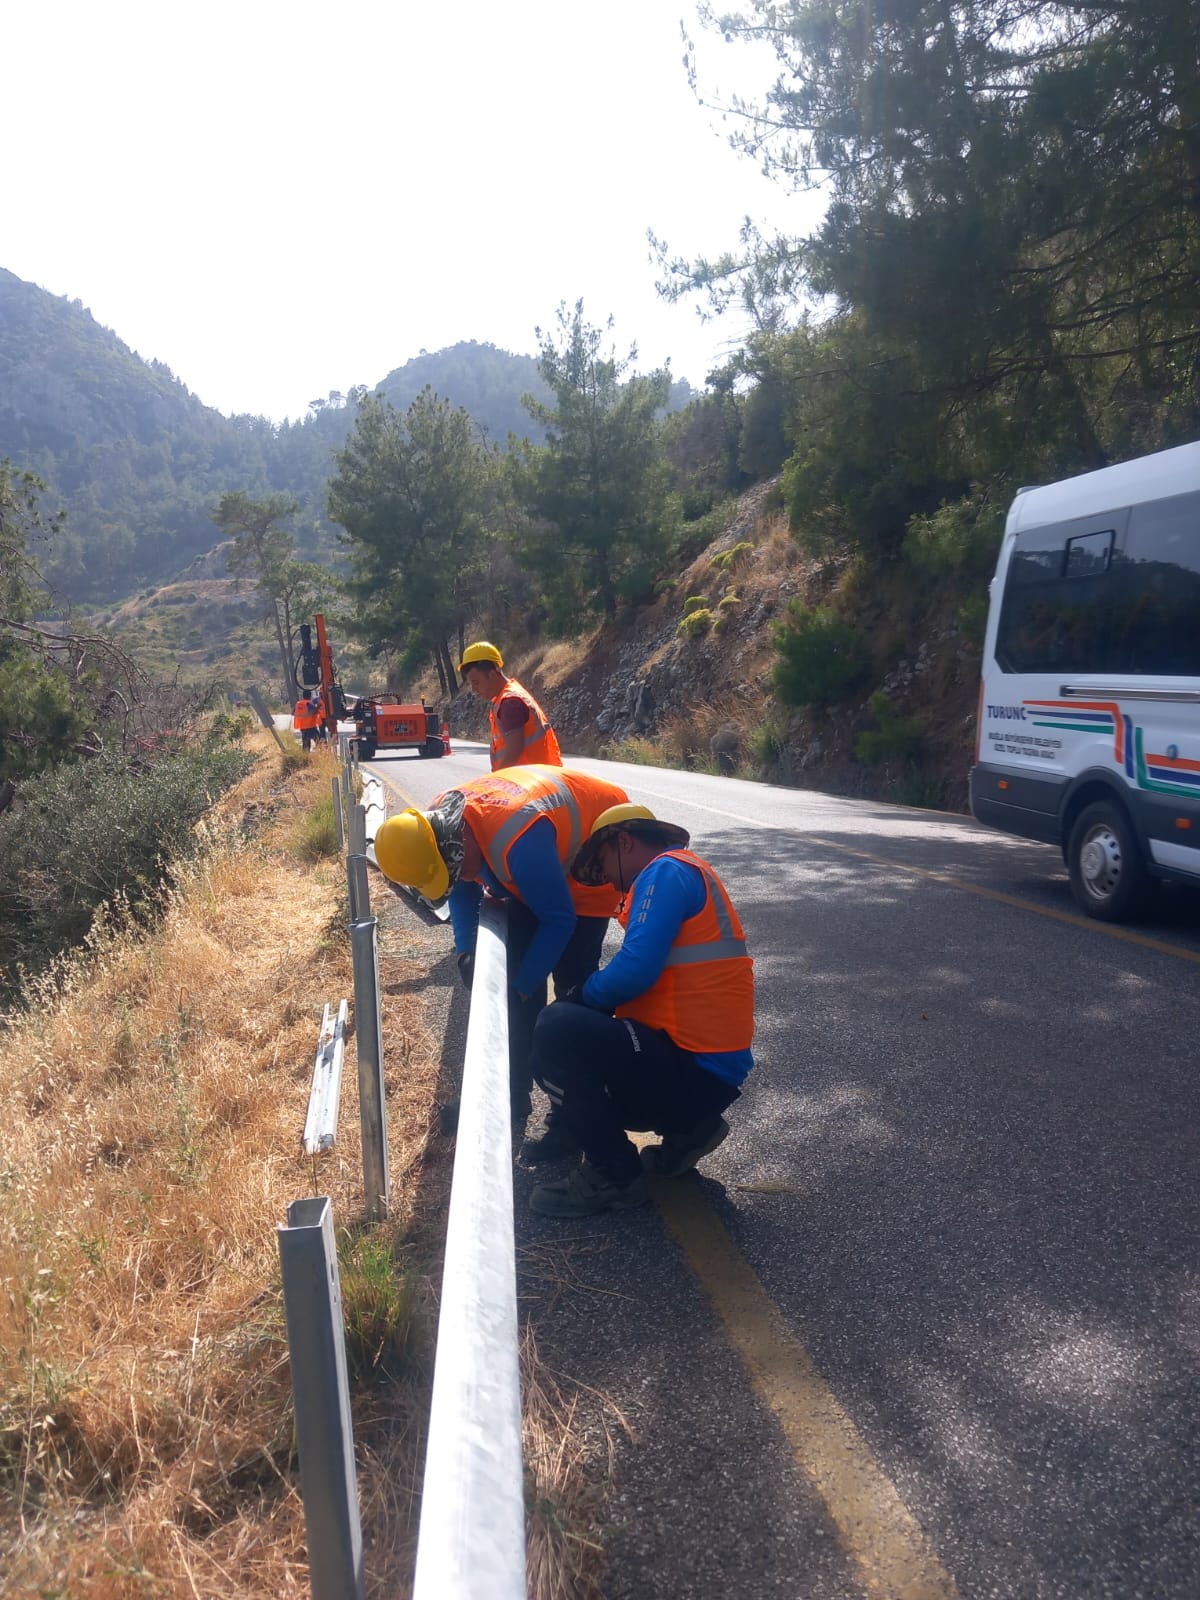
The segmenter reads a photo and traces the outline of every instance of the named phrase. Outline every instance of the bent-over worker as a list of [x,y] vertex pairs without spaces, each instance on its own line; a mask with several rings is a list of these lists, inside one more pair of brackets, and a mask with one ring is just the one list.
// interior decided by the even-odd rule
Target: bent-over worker
[[[546,1001],[547,978],[553,974],[557,994],[579,985],[596,971],[609,918],[618,908],[619,896],[611,886],[568,880],[566,868],[599,815],[628,798],[619,785],[570,769],[533,764],[470,779],[438,797],[426,812],[412,807],[385,820],[373,841],[379,867],[390,880],[412,887],[434,905],[448,899],[460,972],[469,988],[482,893],[509,901],[507,952],[510,977],[508,1011],[511,1112],[514,1124],[523,1127],[531,1108],[531,1050],[534,1024]],[[536,1160],[577,1150],[551,1117],[539,1138],[527,1141],[524,1154]]]
[[[566,1179],[534,1188],[529,1204],[541,1214],[571,1218],[640,1205],[649,1198],[644,1169],[669,1177],[681,1176],[725,1139],[730,1129],[722,1113],[736,1100],[753,1063],[754,998],[753,967],[738,914],[713,866],[688,850],[689,834],[640,806],[625,803],[599,815],[571,870],[574,878],[585,885],[609,884],[623,896],[624,945],[608,964],[587,979],[579,993],[543,1010],[534,1031],[533,1068],[560,1120],[582,1148],[584,1160]],[[640,1155],[624,1130],[657,1131],[662,1141]]]
[[473,694],[488,703],[491,743],[491,766],[493,770],[528,764],[562,765],[559,743],[549,720],[535,697],[515,679],[504,674],[501,652],[489,641],[479,641],[468,646],[463,653],[459,668]]

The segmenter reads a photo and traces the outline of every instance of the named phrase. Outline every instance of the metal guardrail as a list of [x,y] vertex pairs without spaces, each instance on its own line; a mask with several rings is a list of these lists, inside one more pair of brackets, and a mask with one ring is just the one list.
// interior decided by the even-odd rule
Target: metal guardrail
[[345,1029],[349,1002],[342,1000],[335,1015],[328,1002],[324,1008],[303,1139],[304,1149],[310,1155],[320,1154],[334,1146],[345,1048]]
[[[492,902],[483,906],[476,952],[448,1224],[413,1600],[524,1600],[526,1591],[525,1517],[512,1196],[512,1159],[508,1064],[506,910]],[[340,1292],[330,1201],[323,1198],[294,1202],[279,1237],[313,1600],[363,1600],[364,1579]],[[346,845],[366,1208],[377,1219],[387,1214],[389,1184],[375,918],[371,917],[366,869],[375,828],[385,815],[382,784],[367,777],[363,804],[351,808],[353,768],[348,760],[341,784],[334,778],[334,805]],[[342,1066],[333,1059],[337,1026],[344,1029],[346,1001],[329,1038],[330,1008],[326,1006],[304,1144],[315,1152],[332,1144]]]
[[524,1498],[512,1196],[512,1145],[507,1036],[506,912],[501,904],[484,904],[476,952],[448,1225],[413,1600],[523,1600],[526,1593]]

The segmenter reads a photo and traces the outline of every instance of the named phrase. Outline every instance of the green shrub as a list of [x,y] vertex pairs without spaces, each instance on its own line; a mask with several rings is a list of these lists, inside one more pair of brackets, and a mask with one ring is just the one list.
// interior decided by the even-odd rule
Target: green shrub
[[164,735],[129,755],[115,753],[51,770],[40,779],[36,793],[23,790],[16,805],[0,816],[0,964],[9,987],[16,987],[18,964],[35,971],[64,949],[85,939],[99,906],[119,900],[136,916],[148,908],[170,873],[171,862],[198,849],[195,825],[217,797],[248,772],[255,758],[228,744],[187,745],[177,737]]
[[923,575],[940,579],[961,575],[969,579],[989,577],[994,567],[1002,536],[1006,508],[1001,499],[993,501],[985,491],[978,491],[956,501],[945,502],[932,515],[911,517],[906,528],[903,545],[904,558]]
[[736,593],[728,592],[721,599],[718,604],[718,610],[722,611],[726,611],[741,604],[741,598]]
[[786,745],[786,722],[776,714],[769,714],[765,720],[755,725],[745,737],[747,752],[761,770],[777,765],[785,753]]
[[345,1232],[338,1239],[339,1272],[348,1373],[358,1383],[376,1380],[395,1382],[409,1373],[424,1354],[426,1340],[419,1307],[415,1276],[396,1260],[385,1230],[353,1236]]
[[943,809],[945,800],[942,780],[917,772],[909,772],[898,778],[894,784],[893,797],[898,804],[927,809]]
[[691,640],[701,637],[709,631],[714,621],[714,615],[710,608],[703,607],[686,613],[678,625],[677,633]]
[[638,765],[663,766],[667,764],[662,752],[650,740],[637,736],[631,736],[621,740],[608,741],[601,748],[602,759]]
[[310,863],[339,854],[339,843],[336,817],[331,793],[322,796],[311,809],[301,825],[296,842],[296,849],[301,858]]
[[710,497],[685,497],[675,493],[668,497],[661,522],[661,526],[672,562],[679,567],[687,565],[726,530],[736,513],[736,500],[731,497],[724,498],[701,512],[701,508]]
[[235,714],[220,712],[215,716],[210,728],[209,738],[212,743],[218,745],[222,743],[239,744],[254,726],[254,719],[246,710],[240,710]]
[[885,693],[879,691],[870,698],[870,707],[879,724],[879,729],[865,731],[856,738],[854,749],[856,758],[868,765],[878,765],[890,760],[914,760],[921,754],[926,733],[919,719],[904,717],[898,714]]
[[826,705],[841,699],[862,682],[870,664],[861,634],[826,607],[809,608],[796,598],[790,603],[787,619],[772,628],[772,641],[777,657],[771,672],[780,699],[788,706]]
[[959,608],[957,616],[960,629],[964,641],[981,649],[985,637],[989,605],[989,599],[986,587],[981,587],[971,591]]
[[694,611],[707,605],[706,597],[699,595],[691,595],[686,598],[684,604],[684,614],[685,616]]
[[731,566],[735,565],[743,554],[754,549],[754,545],[748,541],[740,541],[726,551],[717,553],[709,563],[711,567],[720,571],[727,571]]

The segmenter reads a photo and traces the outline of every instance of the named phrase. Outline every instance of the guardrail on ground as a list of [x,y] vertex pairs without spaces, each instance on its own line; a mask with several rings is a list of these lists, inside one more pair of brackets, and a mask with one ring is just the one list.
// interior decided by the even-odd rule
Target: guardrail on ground
[[[512,1196],[512,1146],[508,1080],[506,911],[494,902],[483,908],[474,968],[447,1236],[413,1600],[522,1600],[526,1593],[525,1523]],[[279,1234],[313,1600],[362,1600],[364,1581],[338,1270],[329,1200],[295,1201]],[[343,743],[346,767],[332,794],[347,858],[348,903],[355,976],[355,1008],[366,1210],[376,1218],[386,1215],[389,1188],[375,917],[371,917],[366,866],[374,833],[385,812],[382,784],[370,776],[363,781],[363,803],[354,803],[354,761]],[[333,1135],[337,1109],[331,1060],[315,1125]]]
[[507,1035],[506,910],[499,904],[483,907],[476,952],[449,1216],[413,1600],[522,1600],[526,1592],[524,1498],[512,1196],[512,1144]]

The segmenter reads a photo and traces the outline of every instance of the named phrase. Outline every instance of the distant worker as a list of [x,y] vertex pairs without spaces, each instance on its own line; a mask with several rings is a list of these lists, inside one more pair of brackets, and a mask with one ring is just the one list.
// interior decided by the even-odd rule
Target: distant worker
[[488,703],[491,735],[491,766],[493,770],[529,764],[562,765],[559,743],[550,723],[538,702],[516,679],[505,675],[500,651],[488,641],[479,641],[468,646],[463,654],[459,669],[472,693]]
[[[736,909],[712,865],[688,851],[689,833],[637,805],[621,804],[598,816],[572,867],[572,878],[586,886],[611,885],[622,895],[625,942],[610,962],[587,979],[580,991],[543,1010],[534,1030],[533,1071],[552,1103],[552,1116],[581,1147],[584,1159],[566,1179],[534,1188],[529,1205],[540,1214],[571,1218],[642,1205],[649,1197],[644,1168],[665,1177],[682,1176],[729,1135],[724,1116],[753,1065],[754,997],[753,968]],[[640,1155],[624,1130],[657,1131],[662,1140]]]
[[[597,969],[608,922],[620,903],[616,890],[602,883],[588,886],[568,879],[566,870],[579,840],[587,837],[597,817],[628,799],[624,791],[612,782],[568,769],[533,764],[471,779],[437,797],[428,811],[411,808],[390,817],[377,829],[374,846],[379,867],[390,880],[413,888],[434,905],[448,898],[459,970],[470,988],[482,892],[508,901],[507,953],[510,978],[508,1009],[511,1114],[514,1126],[523,1127],[531,1109],[531,1052],[534,1024],[546,1003],[546,979],[553,974],[557,994],[579,986]],[[575,1140],[565,1138],[551,1116],[538,1138],[528,1141],[522,1156],[538,1161],[578,1151]]]
[[314,739],[321,742],[327,742],[329,737],[325,707],[319,691],[313,690],[310,696],[310,707],[316,718],[316,723],[314,731]]
[[293,716],[293,729],[301,735],[302,746],[305,751],[309,750],[317,733],[319,722],[319,701],[316,709],[308,692],[304,691],[296,703]]

